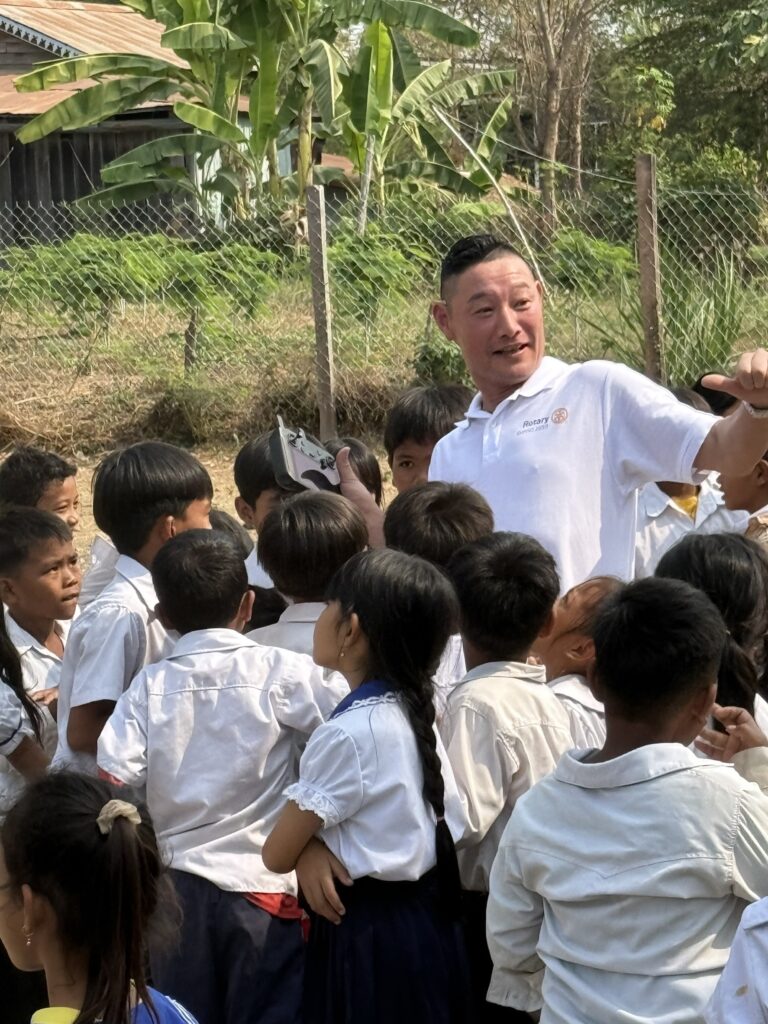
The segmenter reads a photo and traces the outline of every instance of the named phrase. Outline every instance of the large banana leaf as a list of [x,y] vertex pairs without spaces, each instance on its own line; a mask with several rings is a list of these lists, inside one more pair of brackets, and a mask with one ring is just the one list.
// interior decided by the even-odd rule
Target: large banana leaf
[[431,98],[434,103],[445,109],[453,107],[465,101],[495,93],[504,95],[513,84],[517,78],[515,68],[496,71],[479,73],[459,78],[437,89]]
[[178,181],[186,181],[189,177],[185,168],[177,166],[168,161],[159,161],[151,166],[143,166],[134,162],[124,163],[115,168],[106,167],[102,168],[101,176],[104,183],[109,185],[128,184],[158,178],[165,178]]
[[191,104],[183,101],[179,101],[174,104],[174,113],[179,119],[222,142],[237,145],[247,143],[247,138],[239,127],[209,108],[196,104]]
[[147,169],[155,168],[163,162],[174,158],[196,156],[207,160],[219,147],[217,141],[209,136],[189,133],[160,138],[141,145],[120,156],[103,167],[101,172],[103,181],[117,182],[123,180],[121,176],[122,168],[129,163]]
[[182,9],[183,13],[183,23],[204,22],[211,18],[213,12],[209,0],[178,0],[179,5]]
[[431,161],[416,160],[402,162],[390,166],[386,170],[387,175],[397,179],[406,180],[424,181],[448,189],[456,194],[476,196],[482,195],[488,189],[480,186],[451,166],[440,164]]
[[69,58],[61,61],[47,63],[15,79],[14,86],[18,92],[31,92],[50,88],[58,84],[74,82],[107,74],[111,76],[154,77],[160,78],[165,76],[176,79],[180,84],[192,80],[189,71],[167,61],[136,55],[114,54],[96,54]]
[[175,51],[194,51],[198,50],[213,51],[231,51],[248,49],[248,43],[225,27],[209,22],[198,22],[190,24],[183,24],[164,32],[161,38],[161,45]]
[[473,46],[479,42],[479,34],[469,26],[438,8],[415,0],[335,0],[333,7],[339,24],[352,26],[358,22],[372,22],[381,19],[388,27],[421,31],[441,41],[460,46]]
[[422,69],[421,60],[405,36],[399,32],[390,29],[393,51],[393,77],[395,86],[399,93],[404,91],[408,84],[416,78]]
[[273,137],[276,130],[279,75],[278,74],[280,47],[263,33],[257,48],[258,66],[258,77],[252,86],[249,103],[249,113],[252,131],[249,141],[251,152],[256,156],[263,156],[268,143]]
[[401,94],[392,109],[392,120],[399,121],[405,119],[424,109],[426,104],[431,101],[436,91],[449,81],[451,73],[451,60],[445,60],[427,68],[414,79]]
[[101,206],[118,205],[127,205],[156,195],[184,191],[195,194],[195,189],[191,182],[182,180],[178,181],[164,178],[157,178],[144,181],[133,182],[104,189],[94,192],[76,201],[76,205],[86,205],[93,204]]
[[174,0],[120,0],[126,6],[136,11],[146,18],[157,21],[168,28],[181,24],[183,20],[183,14],[181,6]]
[[337,115],[337,102],[341,93],[341,83],[339,77],[339,68],[346,70],[343,59],[338,50],[323,40],[314,40],[303,53],[303,63],[309,74],[313,86],[314,100],[326,129],[331,130]]
[[478,155],[481,159],[487,162],[491,161],[498,139],[498,132],[508,123],[510,114],[516,100],[515,95],[511,94],[501,101],[484,128],[483,134],[475,148]]
[[344,86],[344,97],[349,108],[349,116],[352,126],[364,136],[371,134],[381,136],[392,115],[393,79],[393,62],[391,38],[388,31],[381,21],[376,21],[366,29],[356,68],[346,78]]
[[98,123],[118,114],[131,110],[149,100],[165,100],[179,89],[178,83],[154,78],[133,78],[112,80],[92,86],[67,97],[50,109],[23,125],[16,133],[17,139],[23,143],[33,142],[57,130],[72,130]]

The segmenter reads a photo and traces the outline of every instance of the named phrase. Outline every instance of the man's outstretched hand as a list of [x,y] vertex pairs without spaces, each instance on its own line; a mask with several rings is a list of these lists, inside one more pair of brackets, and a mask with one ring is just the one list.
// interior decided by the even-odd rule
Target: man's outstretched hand
[[758,408],[768,408],[768,351],[761,349],[743,354],[739,359],[736,369],[731,377],[719,374],[709,374],[702,379],[702,386],[726,393],[737,399],[748,403]]

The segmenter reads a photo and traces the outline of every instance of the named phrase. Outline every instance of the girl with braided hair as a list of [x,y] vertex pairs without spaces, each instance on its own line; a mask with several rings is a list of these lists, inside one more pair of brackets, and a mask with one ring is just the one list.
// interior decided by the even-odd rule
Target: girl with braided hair
[[339,917],[313,915],[306,962],[304,1012],[305,1024],[464,1024],[468,1019],[468,971],[458,918],[460,887],[452,833],[461,832],[461,806],[447,760],[434,727],[432,678],[449,636],[456,630],[458,611],[453,589],[441,570],[419,558],[390,550],[376,550],[355,555],[337,572],[328,590],[328,606],[316,625],[313,656],[318,665],[343,672],[351,690],[327,722],[313,733],[300,762],[299,781],[287,789],[288,802],[263,849],[264,865],[278,873],[292,871],[307,848],[322,841],[338,865],[337,875],[347,882]]

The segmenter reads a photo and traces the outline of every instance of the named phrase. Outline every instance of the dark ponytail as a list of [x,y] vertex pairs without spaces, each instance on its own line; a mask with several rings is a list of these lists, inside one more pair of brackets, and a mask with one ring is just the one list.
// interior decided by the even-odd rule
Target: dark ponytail
[[458,621],[458,605],[452,586],[442,571],[423,559],[387,549],[358,553],[334,575],[326,598],[340,603],[344,615],[356,613],[369,644],[370,660],[367,677],[389,683],[400,694],[417,743],[423,774],[423,795],[437,816],[436,855],[439,886],[444,910],[456,913],[460,882],[454,842],[446,822],[444,784],[434,727],[433,677],[450,635],[455,632]]
[[[87,954],[88,974],[84,1002],[74,1024],[131,1024],[133,994],[145,1004],[154,1022],[157,1018],[147,986],[145,968],[148,933],[165,882],[155,834],[145,808],[133,801],[127,790],[117,790],[102,780],[67,772],[56,772],[29,786],[9,814],[0,833],[12,897],[20,901],[22,884],[47,897],[56,915],[58,933],[65,948]],[[134,802],[141,819],[137,824],[122,815],[114,818],[105,833],[96,823],[106,804],[115,799]]]
[[656,570],[655,576],[682,580],[704,592],[719,610],[729,634],[718,674],[717,700],[721,705],[742,707],[753,714],[760,680],[758,666],[768,628],[768,560],[760,547],[753,541],[739,534],[702,534],[690,533],[664,555]]

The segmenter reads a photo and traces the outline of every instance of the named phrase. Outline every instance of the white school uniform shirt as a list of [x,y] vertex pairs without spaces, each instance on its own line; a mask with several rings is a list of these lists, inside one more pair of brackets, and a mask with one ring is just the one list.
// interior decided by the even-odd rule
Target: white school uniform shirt
[[[313,733],[302,756],[299,769],[299,781],[286,789],[285,796],[304,810],[313,811],[323,822],[321,838],[354,879],[369,876],[385,881],[418,880],[436,865],[435,839],[436,817],[423,795],[423,773],[416,740],[400,696],[387,690],[379,683],[365,683],[344,700],[330,720]],[[445,787],[445,820],[455,839],[463,829],[461,804],[442,743],[436,736]]]
[[465,420],[436,444],[429,468],[429,479],[470,484],[486,498],[492,508],[497,530],[531,534],[556,558],[563,591],[595,575],[612,575],[624,580],[633,578],[638,486],[657,480],[701,482],[693,467],[699,450],[717,418],[681,404],[668,391],[625,366],[600,360],[570,365],[547,356],[531,377],[491,413],[483,411],[479,394],[473,399]]
[[[59,687],[62,659],[16,623],[10,614],[6,613],[5,619],[7,632],[20,657],[24,689],[31,695],[40,690],[55,688]],[[38,704],[43,720],[42,745],[49,758],[53,758],[57,745],[57,724],[47,707]],[[55,622],[54,630],[65,645],[71,625],[71,621]]]
[[695,516],[691,517],[654,483],[650,483],[641,488],[638,495],[638,513],[635,555],[635,577],[640,578],[652,576],[659,562],[665,553],[690,532],[709,534],[725,532],[745,533],[749,522],[749,513],[742,511],[731,511],[725,507],[724,498],[718,484],[718,474],[712,472],[701,482]]
[[440,731],[464,808],[466,824],[458,843],[458,857],[462,888],[487,893],[491,868],[502,833],[518,799],[538,781],[553,770],[563,752],[572,746],[568,715],[546,685],[543,668],[514,662],[495,662],[479,666],[470,671],[450,695]]
[[61,669],[58,708],[58,746],[51,766],[97,774],[96,757],[89,753],[72,751],[67,741],[67,727],[71,708],[103,700],[116,702],[138,672],[147,664],[160,660],[170,653],[177,634],[167,632],[155,614],[157,599],[149,570],[127,555],[119,555],[112,583],[84,610],[71,629]]
[[30,721],[19,699],[10,687],[0,677],[0,824],[24,790],[26,783],[24,777],[12,767],[7,758],[16,751],[25,738],[34,738],[34,731]]
[[463,678],[466,672],[466,667],[461,634],[453,634],[449,638],[440,660],[434,678],[434,701],[436,716],[436,720],[439,724],[444,716],[450,694]]
[[118,560],[120,556],[117,550],[108,538],[97,535],[92,542],[89,557],[89,565],[82,578],[78,607],[82,610],[90,604],[113,580]]
[[584,676],[576,674],[569,674],[553,680],[547,685],[561,703],[569,718],[572,741],[572,747],[581,748],[603,748],[606,737],[605,714],[603,704],[594,697]]
[[250,631],[247,635],[252,640],[263,645],[276,647],[312,656],[315,624],[326,607],[325,602],[301,602],[287,606],[276,623]]
[[146,798],[158,838],[174,868],[202,876],[224,890],[240,892],[296,892],[295,876],[278,876],[265,869],[260,852],[282,809],[284,788],[295,780],[299,750],[309,735],[325,720],[348,691],[345,679],[336,673],[326,677],[308,656],[259,645],[231,629],[206,629],[182,635],[167,658],[142,670],[119,700],[98,741],[98,767],[127,784],[146,787]]
[[274,589],[274,584],[269,576],[261,566],[258,559],[256,544],[245,560],[245,564],[249,586],[255,586],[266,589]]
[[746,908],[731,948],[730,955],[712,998],[705,1011],[704,1018],[707,1024],[766,1024],[768,1020],[768,898],[764,898]]
[[701,760],[679,743],[647,745],[604,763],[583,763],[586,750],[567,751],[552,774],[519,800],[503,836],[492,872],[486,931],[494,966],[488,1000],[531,1012],[542,1007],[541,1024],[702,1024],[705,1006],[713,992],[745,906],[768,889],[768,795],[768,749],[760,748],[736,756],[739,769],[760,784],[745,781],[731,765]]

